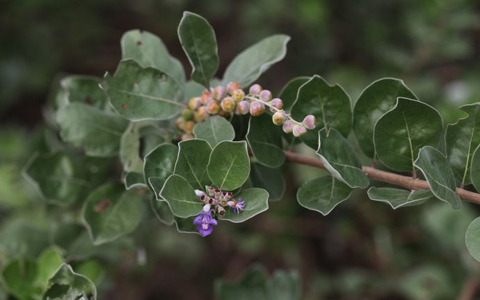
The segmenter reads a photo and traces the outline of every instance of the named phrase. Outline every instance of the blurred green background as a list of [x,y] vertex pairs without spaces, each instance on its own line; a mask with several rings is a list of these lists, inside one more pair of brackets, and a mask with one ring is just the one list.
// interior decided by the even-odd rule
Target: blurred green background
[[[2,219],[0,261],[12,253],[8,240],[13,235],[28,235],[24,224],[34,224],[37,243],[33,246],[30,238],[25,237],[25,245],[16,256],[47,244],[52,212],[57,220],[70,218],[44,205],[34,190],[21,176],[21,170],[31,155],[45,144],[49,137],[44,133],[43,110],[52,88],[63,75],[83,74],[101,77],[107,71],[114,71],[121,57],[119,41],[124,32],[131,29],[147,30],[161,37],[173,55],[180,59],[189,74],[191,70],[177,37],[177,26],[184,10],[193,11],[207,18],[215,29],[219,46],[221,73],[235,55],[249,45],[274,33],[285,33],[292,37],[285,60],[271,68],[259,83],[277,93],[291,78],[319,74],[331,83],[339,83],[350,95],[353,103],[367,84],[381,77],[402,78],[420,99],[437,107],[447,123],[453,123],[462,115],[458,110],[459,105],[480,101],[480,2],[471,0],[406,1],[382,0],[355,1],[279,0],[244,1],[236,0],[101,0],[66,1],[46,0],[0,1],[0,215]],[[388,205],[369,201],[365,191],[359,191],[327,217],[302,208],[296,203],[295,194],[299,185],[321,171],[286,164],[287,194],[281,202],[271,203],[269,211],[241,225],[223,224],[208,238],[177,233],[174,227],[166,227],[154,219],[144,221],[134,233],[123,239],[115,250],[103,249],[93,256],[106,269],[98,283],[100,299],[213,299],[213,283],[216,278],[236,279],[253,263],[261,263],[271,271],[278,269],[299,269],[304,299],[456,299],[469,278],[479,278],[478,265],[465,251],[464,234],[469,223],[479,212],[478,208],[465,205],[461,211],[452,211],[447,205],[434,201],[421,206],[393,211]]]

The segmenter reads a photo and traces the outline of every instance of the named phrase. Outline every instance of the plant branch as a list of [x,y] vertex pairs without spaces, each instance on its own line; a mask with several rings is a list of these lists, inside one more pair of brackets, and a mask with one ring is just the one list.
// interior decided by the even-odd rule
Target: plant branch
[[[431,189],[428,182],[417,178],[415,179],[411,177],[401,175],[376,169],[368,166],[363,166],[362,169],[365,174],[371,179],[388,183],[403,187],[412,190],[418,190],[422,189],[427,190]],[[285,151],[286,161],[298,163],[324,169],[325,167],[321,161],[315,158],[294,153],[289,151]],[[462,188],[457,188],[456,191],[460,198],[466,201],[478,204],[480,204],[480,194],[468,191]]]

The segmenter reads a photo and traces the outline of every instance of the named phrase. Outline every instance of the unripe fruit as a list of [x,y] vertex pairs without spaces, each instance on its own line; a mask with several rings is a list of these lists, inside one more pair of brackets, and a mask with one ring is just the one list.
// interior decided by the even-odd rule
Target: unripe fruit
[[190,97],[189,104],[189,108],[193,110],[194,110],[198,109],[201,105],[201,101],[200,97],[192,97],[191,99]]
[[260,85],[256,84],[255,84],[250,87],[249,92],[252,95],[256,95],[260,94],[261,90],[262,92],[262,87]]
[[272,100],[272,93],[268,90],[264,90],[260,92],[259,98],[264,101],[267,102],[271,100]]
[[284,109],[283,108],[283,102],[282,100],[278,98],[274,98],[271,102],[271,105],[276,108],[280,110]]
[[265,112],[265,107],[263,103],[257,102],[252,102],[250,106],[250,114],[253,116],[259,116]]
[[226,93],[226,89],[222,86],[218,86],[213,89],[213,94],[212,92],[213,99],[217,100],[218,101],[222,100],[225,97]]
[[194,116],[195,121],[198,123],[206,119],[208,115],[207,108],[205,106],[201,106],[197,111]]
[[283,112],[277,112],[272,116],[272,120],[275,125],[282,125],[285,121],[285,117]]
[[209,114],[216,115],[220,110],[220,106],[217,102],[212,100],[207,105],[207,111]]
[[311,115],[307,115],[304,119],[303,121],[303,125],[308,129],[312,130],[315,129],[316,125],[316,120],[315,116]]
[[194,125],[195,127],[195,122],[193,121],[189,121],[184,124],[184,131],[187,133],[191,133],[193,130]]
[[282,129],[285,133],[291,133],[293,130],[294,125],[292,121],[288,120],[283,124]]
[[184,120],[182,117],[180,117],[176,119],[175,122],[175,126],[179,129],[183,129],[185,121]]
[[231,98],[233,97],[225,97],[221,102],[221,106],[223,110],[227,112],[231,112],[234,111],[235,107],[235,101]]
[[293,134],[295,137],[299,137],[305,134],[306,134],[307,131],[306,128],[302,126],[297,124],[298,125],[294,125],[293,130]]
[[237,104],[236,109],[236,113],[240,115],[244,115],[249,113],[250,103],[247,101],[241,101]]
[[201,96],[200,98],[201,104],[205,105],[206,104],[211,100],[213,99],[211,93],[208,91],[204,91]]
[[245,94],[242,89],[238,89],[234,91],[233,92],[232,96],[235,101],[238,102],[243,100],[245,95]]
[[187,121],[192,120],[194,116],[194,112],[190,109],[184,109],[181,114],[184,120]]
[[237,83],[235,82],[231,82],[228,84],[226,89],[229,94],[232,95],[235,90],[240,89],[241,89],[241,86]]

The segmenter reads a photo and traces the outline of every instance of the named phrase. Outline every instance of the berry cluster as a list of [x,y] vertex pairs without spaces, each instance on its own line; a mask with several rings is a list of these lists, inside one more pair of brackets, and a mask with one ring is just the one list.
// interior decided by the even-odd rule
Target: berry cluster
[[267,106],[273,114],[272,119],[273,123],[282,127],[284,132],[292,133],[296,138],[306,133],[308,129],[313,130],[316,126],[316,121],[315,116],[311,115],[306,116],[302,122],[295,121],[292,117],[283,110],[283,101],[279,98],[273,98],[272,93],[268,90],[262,88],[259,84],[255,84],[250,87],[248,95],[244,92],[239,84],[231,81],[226,87],[220,86],[211,89],[210,91],[206,90],[198,97],[192,97],[189,101],[188,108],[183,111],[181,116],[175,121],[176,127],[186,133],[182,135],[182,141],[191,138],[194,125],[206,119],[208,115],[219,115],[225,117],[231,117],[235,114],[240,115],[245,115],[249,113],[253,116],[261,116],[265,111]]
[[220,216],[224,216],[226,212],[225,208],[233,208],[233,212],[236,214],[242,212],[246,206],[241,197],[237,200],[232,197],[233,196],[232,192],[226,192],[211,186],[206,187],[207,193],[200,190],[195,190],[195,193],[203,204],[203,212],[195,218],[193,224],[198,225],[197,229],[202,236],[206,236],[212,233],[213,227],[217,225],[217,221],[214,217],[218,215]]

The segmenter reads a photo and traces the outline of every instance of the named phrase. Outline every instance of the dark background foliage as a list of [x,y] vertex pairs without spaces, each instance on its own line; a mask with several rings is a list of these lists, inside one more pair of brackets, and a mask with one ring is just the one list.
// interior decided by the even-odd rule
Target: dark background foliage
[[[136,28],[150,31],[161,37],[172,54],[180,59],[189,74],[190,68],[178,40],[176,28],[184,10],[193,11],[206,17],[215,29],[219,46],[221,73],[236,54],[249,45],[273,33],[285,33],[292,37],[285,60],[268,71],[259,83],[277,93],[292,77],[319,74],[330,82],[342,85],[355,101],[362,89],[378,77],[402,78],[420,99],[437,107],[449,124],[462,115],[456,107],[476,101],[480,95],[480,17],[480,3],[471,0],[417,1],[371,0],[367,1],[267,0],[257,1],[193,0],[114,0],[55,1],[51,0],[0,1],[0,213],[4,219],[2,240],[10,223],[23,218],[47,226],[49,221],[42,219],[41,200],[20,176],[20,170],[43,138],[42,109],[48,100],[51,87],[65,74],[87,74],[101,77],[107,71],[114,71],[121,56],[119,41],[125,31]],[[143,245],[140,249],[125,250],[117,261],[100,260],[106,269],[106,275],[99,285],[100,299],[212,299],[214,278],[236,279],[252,263],[258,262],[270,269],[299,269],[306,299],[454,299],[471,274],[476,274],[478,265],[466,254],[463,237],[466,227],[475,215],[475,208],[466,205],[460,212],[450,210],[445,204],[434,202],[418,207],[393,211],[388,206],[368,200],[365,191],[359,191],[327,217],[304,209],[296,203],[295,194],[299,184],[321,171],[286,164],[287,194],[281,202],[271,203],[269,211],[241,225],[225,224],[208,238],[180,234],[154,220],[144,222],[127,240]],[[144,265],[138,257],[145,252],[147,259]]]

